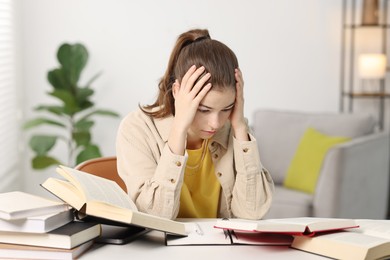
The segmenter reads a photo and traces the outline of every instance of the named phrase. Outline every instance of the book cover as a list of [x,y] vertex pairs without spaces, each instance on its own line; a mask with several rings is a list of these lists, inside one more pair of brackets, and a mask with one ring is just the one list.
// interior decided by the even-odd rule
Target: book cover
[[47,214],[59,212],[69,209],[69,207],[65,203],[49,199],[20,191],[11,191],[13,192],[0,193],[0,219],[10,220],[15,219],[19,219],[33,216],[37,216]]
[[76,259],[89,249],[93,244],[92,240],[89,241],[71,249],[62,249],[45,247],[33,246],[20,245],[12,244],[0,244],[0,258],[9,259],[36,259],[45,260],[43,259],[52,260],[69,260]]
[[39,233],[45,233],[51,231],[64,225],[70,222],[74,219],[74,215],[73,210],[69,209],[68,210],[50,214],[38,216],[34,216],[21,219],[8,220],[0,219],[0,231],[26,232]]
[[4,243],[24,245],[37,246],[43,246],[47,247],[56,248],[70,249],[75,247],[81,244],[98,237],[101,233],[101,228],[100,224],[89,222],[73,221],[54,230],[47,233],[14,232],[0,231],[0,243]]
[[49,178],[40,185],[55,195],[81,213],[80,215],[92,216],[129,225],[133,225],[155,230],[172,233],[178,235],[186,236],[184,223],[160,217],[138,211],[136,205],[132,202],[130,198],[116,182],[87,173],[63,166],[59,166],[56,171],[67,180],[62,180],[54,178]]

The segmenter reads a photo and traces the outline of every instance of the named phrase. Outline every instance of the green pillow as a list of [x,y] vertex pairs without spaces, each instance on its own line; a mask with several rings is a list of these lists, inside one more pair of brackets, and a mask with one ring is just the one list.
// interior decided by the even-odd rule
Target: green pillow
[[308,193],[314,193],[320,170],[327,151],[335,145],[351,140],[350,138],[333,136],[329,136],[322,133],[313,128],[308,128],[301,139],[294,156],[287,171],[287,175],[284,181],[284,186],[293,189],[299,190]]

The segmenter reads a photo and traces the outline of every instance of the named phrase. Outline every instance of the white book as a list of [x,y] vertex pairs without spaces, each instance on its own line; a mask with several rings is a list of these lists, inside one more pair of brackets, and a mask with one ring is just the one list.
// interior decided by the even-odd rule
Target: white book
[[45,259],[56,260],[70,260],[78,258],[82,254],[90,248],[94,244],[93,240],[89,241],[71,249],[62,249],[45,247],[33,246],[20,245],[12,244],[0,244],[0,258],[11,259],[37,259],[41,260]]
[[19,219],[28,217],[60,212],[69,209],[69,206],[63,202],[53,200],[20,191],[11,191],[13,192],[0,193],[0,219],[10,220],[15,219]]
[[45,233],[51,231],[64,225],[72,221],[74,218],[73,210],[69,209],[68,210],[56,213],[54,213],[38,216],[29,217],[21,219],[9,220],[0,219],[0,231],[26,232],[37,233]]
[[337,259],[369,260],[380,259],[390,259],[390,220],[367,220],[359,219],[355,221],[360,226],[359,228],[347,230],[343,232],[326,233],[311,237],[301,236],[295,236],[291,247],[305,251]]

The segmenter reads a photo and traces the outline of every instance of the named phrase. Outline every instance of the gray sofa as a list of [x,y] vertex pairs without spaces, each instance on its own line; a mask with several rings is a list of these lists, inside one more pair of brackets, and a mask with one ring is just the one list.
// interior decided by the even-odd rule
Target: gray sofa
[[[289,111],[267,110],[257,110],[254,114],[252,125],[253,130],[258,143],[262,163],[269,171],[275,183],[275,192],[271,209],[264,218],[277,218],[307,216],[345,218],[363,218],[382,219],[386,217],[388,202],[389,178],[389,133],[375,132],[376,122],[372,116],[364,114],[308,113]],[[310,194],[296,190],[286,188],[283,184],[288,168],[303,134],[308,127],[313,127],[324,134],[351,137],[351,141],[337,145],[329,150],[324,159],[314,194]]]

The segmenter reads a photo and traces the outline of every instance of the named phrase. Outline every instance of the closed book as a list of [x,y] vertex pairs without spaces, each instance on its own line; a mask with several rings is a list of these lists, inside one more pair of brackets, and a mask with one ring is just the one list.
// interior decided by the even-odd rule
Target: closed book
[[93,241],[91,240],[71,249],[62,249],[45,247],[33,246],[22,245],[10,244],[0,244],[0,258],[5,259],[38,259],[42,260],[46,259],[55,260],[70,260],[75,259],[86,251],[93,245]]
[[128,225],[132,225],[149,229],[157,230],[184,236],[186,235],[184,223],[153,215],[138,211],[136,205],[117,183],[113,181],[81,171],[71,168],[63,166],[58,166],[57,171],[65,180],[54,178],[49,178],[40,185],[80,212],[79,216],[91,216]]
[[28,232],[37,233],[45,233],[51,231],[60,227],[70,222],[74,219],[74,215],[73,210],[70,209],[56,213],[54,213],[38,216],[34,216],[21,219],[8,220],[0,219],[0,231]]
[[24,245],[37,246],[43,246],[47,247],[56,248],[70,249],[75,247],[81,244],[100,236],[101,232],[101,225],[91,222],[85,222],[73,221],[67,224],[47,233],[12,232],[2,231],[0,233],[0,243],[4,243]]
[[0,219],[10,220],[13,219],[19,219],[33,216],[37,216],[47,214],[59,212],[66,210],[70,207],[64,203],[35,195],[19,191],[11,191],[13,192],[0,193]]
[[304,236],[295,236],[291,247],[297,249],[316,254],[336,259],[367,260],[386,259],[390,259],[390,220],[380,220],[358,219],[355,221],[359,224],[359,228],[347,230],[342,232],[334,232],[318,234],[318,235],[310,237]]

